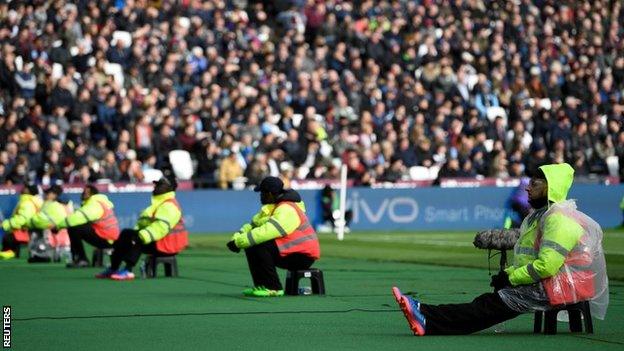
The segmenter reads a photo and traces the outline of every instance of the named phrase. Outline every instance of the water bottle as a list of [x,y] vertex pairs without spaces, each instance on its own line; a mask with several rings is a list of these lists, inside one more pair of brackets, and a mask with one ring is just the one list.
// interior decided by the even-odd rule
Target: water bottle
[[564,310],[562,311],[560,311],[557,315],[557,321],[562,322],[569,322],[569,316],[568,311]]
[[72,257],[70,247],[66,246],[61,248],[60,249],[59,257],[61,262],[67,263],[71,263],[72,261]]
[[142,279],[145,279],[147,277],[146,270],[146,263],[144,262],[140,264],[140,274]]
[[298,290],[298,294],[301,295],[311,295],[312,293],[312,289],[309,287],[300,287]]

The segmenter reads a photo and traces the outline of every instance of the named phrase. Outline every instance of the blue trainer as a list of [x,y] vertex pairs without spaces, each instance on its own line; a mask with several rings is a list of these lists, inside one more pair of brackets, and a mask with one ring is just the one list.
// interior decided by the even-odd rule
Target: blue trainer
[[116,273],[116,271],[111,269],[110,267],[105,270],[95,275],[96,278],[101,279],[107,279],[111,278],[112,275]]
[[410,328],[414,333],[416,335],[422,336],[425,335],[425,330],[426,320],[424,316],[420,311],[420,302],[408,296],[403,295],[397,287],[393,287],[392,290],[394,296],[409,324]]
[[121,281],[127,280],[131,280],[135,279],[135,276],[133,272],[126,270],[128,269],[124,269],[117,272],[116,272],[111,275],[111,279]]

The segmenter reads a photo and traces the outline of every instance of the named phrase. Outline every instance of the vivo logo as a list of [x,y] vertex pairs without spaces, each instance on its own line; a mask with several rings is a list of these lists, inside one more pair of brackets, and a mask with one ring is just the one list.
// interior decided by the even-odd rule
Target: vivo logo
[[393,223],[410,223],[417,219],[419,212],[419,207],[417,201],[409,197],[400,197],[386,198],[377,206],[371,206],[364,198],[360,198],[358,193],[354,192],[347,207],[353,211],[353,223],[359,223],[361,218],[366,220],[371,223],[379,223],[386,214]]

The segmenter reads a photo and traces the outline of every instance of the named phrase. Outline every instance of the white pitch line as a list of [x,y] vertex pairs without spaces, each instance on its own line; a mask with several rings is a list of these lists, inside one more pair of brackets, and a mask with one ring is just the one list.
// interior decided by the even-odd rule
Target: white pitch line
[[605,254],[614,255],[622,255],[620,256],[624,255],[624,252],[617,252],[609,251],[605,251]]
[[[473,247],[472,243],[458,241],[440,240],[422,239],[410,237],[394,235],[384,235],[382,236],[361,236],[357,237],[353,236],[349,239],[354,240],[368,242],[382,241],[385,242],[398,242],[418,244],[431,245],[436,246],[459,247]],[[604,254],[615,255],[624,255],[624,252],[606,250]]]
[[351,237],[351,239],[359,241],[373,242],[377,241],[392,242],[405,242],[410,243],[443,246],[468,247],[473,247],[472,243],[460,242],[456,241],[440,240],[431,240],[414,238],[404,237],[400,237],[389,235],[384,236],[368,237]]

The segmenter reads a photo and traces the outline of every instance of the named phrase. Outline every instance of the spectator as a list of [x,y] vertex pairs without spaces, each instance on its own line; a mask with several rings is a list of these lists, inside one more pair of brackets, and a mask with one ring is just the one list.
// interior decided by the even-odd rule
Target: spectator
[[406,171],[403,161],[400,157],[394,157],[391,161],[391,166],[385,171],[383,175],[382,180],[388,182],[396,182],[401,180]]
[[[153,138],[153,153],[158,157],[157,168],[161,168],[164,165],[170,151],[175,150],[179,148],[179,143],[175,138],[174,134],[169,125],[163,124],[160,129],[159,133]],[[139,140],[143,146],[140,150],[144,152],[150,152],[152,143],[151,139],[147,138],[147,135],[151,135],[151,128],[146,120],[142,119],[143,121],[141,127],[143,131],[141,133],[143,136],[141,140],[137,139],[137,145],[140,145]]]
[[118,166],[115,158],[115,154],[111,151],[107,151],[105,155],[101,164],[101,168],[102,178],[110,180],[112,182],[118,182],[121,178],[121,173]]
[[35,91],[36,85],[36,79],[35,75],[31,72],[32,68],[32,63],[28,63],[24,65],[22,70],[16,73],[15,77],[15,81],[20,90],[21,96],[26,99],[30,99],[34,98]]
[[91,146],[86,154],[90,157],[92,157],[97,160],[103,160],[106,154],[107,156],[108,152],[106,140],[106,139],[102,138],[97,138],[99,139],[94,140],[94,145]]
[[455,178],[462,177],[464,172],[460,169],[460,165],[459,160],[455,158],[451,158],[446,162],[440,170],[437,178],[434,184],[439,185],[442,178]]
[[219,169],[219,187],[222,189],[227,189],[232,187],[233,181],[243,175],[243,170],[237,158],[237,155],[231,150],[226,150],[224,153],[225,157],[221,162]]
[[142,182],[144,178],[141,162],[133,158],[137,156],[133,156],[122,161],[122,165],[120,166],[121,176],[120,180],[127,182]]
[[410,142],[408,138],[404,138],[399,141],[398,149],[396,153],[402,162],[403,166],[408,168],[414,166],[418,164],[418,160],[414,149],[410,146]]
[[43,165],[43,157],[41,148],[38,140],[31,140],[28,144],[27,157],[30,170],[36,171],[40,169]]
[[490,83],[481,83],[477,88],[477,92],[475,96],[475,106],[479,112],[481,118],[488,118],[488,109],[492,107],[500,107],[499,102],[497,97],[491,90]]
[[[539,163],[568,160],[591,174],[607,175],[606,156],[624,157],[621,130],[624,114],[624,53],[621,33],[624,13],[621,1],[596,0],[565,4],[535,1],[509,2],[498,4],[463,1],[447,3],[373,1],[353,2],[295,2],[287,6],[257,2],[236,6],[229,0],[216,4],[170,6],[166,3],[129,1],[119,10],[114,2],[76,6],[61,0],[49,9],[66,9],[50,16],[47,2],[24,6],[18,1],[4,5],[11,18],[0,23],[0,147],[11,154],[4,166],[7,179],[21,182],[23,177],[49,178],[57,172],[35,157],[14,170],[18,155],[27,155],[30,140],[38,139],[41,154],[46,155],[61,142],[62,149],[57,151],[64,180],[72,173],[86,173],[87,156],[99,161],[113,151],[120,173],[132,182],[141,179],[136,164],[156,156],[156,169],[167,165],[169,152],[179,148],[189,151],[199,166],[194,179],[209,178],[228,157],[198,141],[206,139],[218,149],[239,148],[236,159],[251,183],[265,172],[278,177],[283,161],[291,165],[294,178],[330,177],[338,170],[327,165],[343,160],[349,167],[349,178],[370,185],[392,173],[393,157],[402,159],[403,166],[445,167],[443,174],[494,176],[533,172]],[[89,178],[115,176],[111,164],[96,170],[92,159]],[[112,34],[116,31],[128,31],[130,42]],[[131,149],[138,157],[122,163]],[[119,64],[122,72],[111,73]]]

